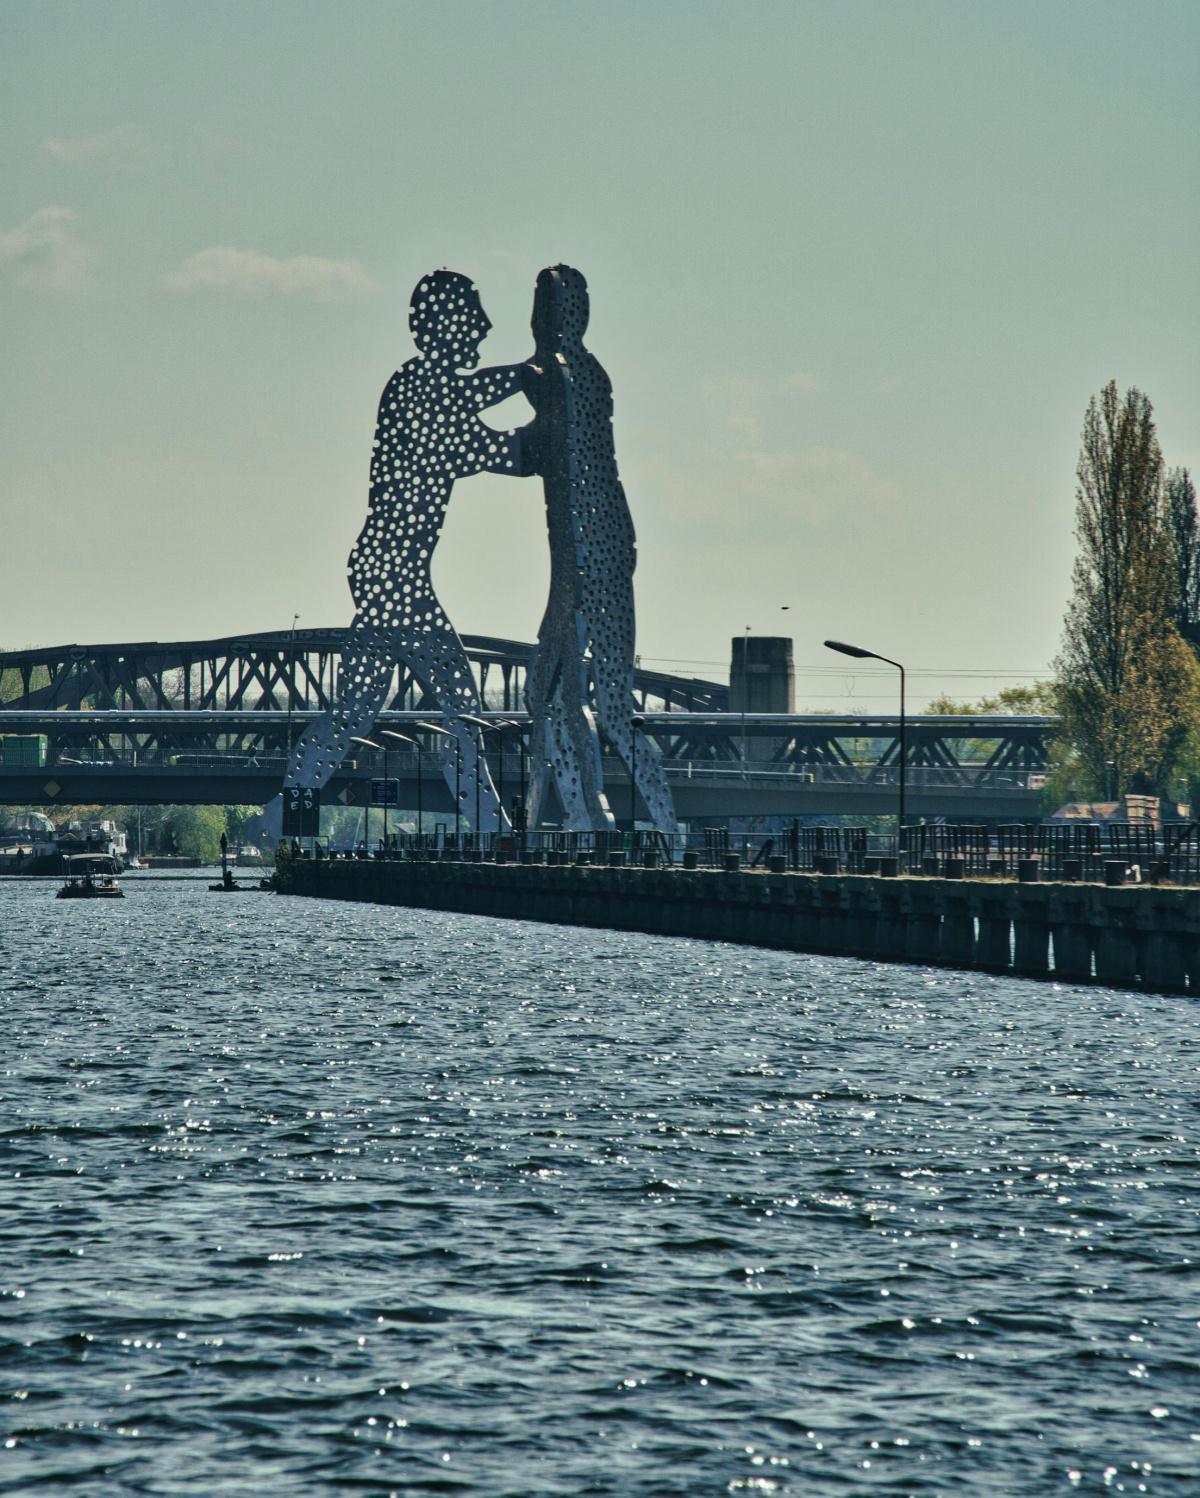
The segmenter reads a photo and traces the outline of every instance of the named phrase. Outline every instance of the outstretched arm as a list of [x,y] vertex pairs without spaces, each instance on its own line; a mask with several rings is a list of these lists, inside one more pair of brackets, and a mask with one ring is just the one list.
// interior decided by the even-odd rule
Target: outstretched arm
[[[540,417],[520,428],[495,434],[501,450],[489,466],[489,470],[524,477],[540,473]],[[537,392],[542,370],[531,362],[520,365],[481,371],[478,377],[481,381],[496,375],[506,380],[511,376],[515,386],[504,391],[504,395],[514,393],[514,389],[524,393],[536,410],[538,405]]]
[[522,390],[524,365],[490,367],[462,377],[464,387],[473,394],[480,409],[485,409]]

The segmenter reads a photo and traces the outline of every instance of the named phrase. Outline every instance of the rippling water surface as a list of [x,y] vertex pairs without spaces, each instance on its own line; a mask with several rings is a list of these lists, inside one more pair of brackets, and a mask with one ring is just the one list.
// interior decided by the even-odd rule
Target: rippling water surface
[[130,1494],[996,1494],[1199,1491],[1196,1005],[1185,998],[1137,995],[614,933],[263,896],[217,899],[199,883],[129,882],[123,904],[56,903],[48,883],[0,884],[0,1412],[0,1491]]

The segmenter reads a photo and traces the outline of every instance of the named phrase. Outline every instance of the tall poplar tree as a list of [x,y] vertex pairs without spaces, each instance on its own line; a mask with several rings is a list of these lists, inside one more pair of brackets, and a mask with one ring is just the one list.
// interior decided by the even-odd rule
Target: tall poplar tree
[[1200,642],[1200,518],[1197,511],[1196,489],[1187,468],[1175,468],[1168,474],[1165,487],[1166,523],[1174,543],[1177,580],[1177,622],[1181,631],[1194,645]]
[[1134,387],[1122,396],[1112,381],[1087,406],[1077,471],[1076,532],[1079,547],[1057,669],[1066,734],[1091,793],[1118,796],[1127,791],[1164,791],[1196,715],[1200,691],[1196,661],[1176,628],[1182,598],[1177,549],[1168,524],[1162,460],[1149,399]]

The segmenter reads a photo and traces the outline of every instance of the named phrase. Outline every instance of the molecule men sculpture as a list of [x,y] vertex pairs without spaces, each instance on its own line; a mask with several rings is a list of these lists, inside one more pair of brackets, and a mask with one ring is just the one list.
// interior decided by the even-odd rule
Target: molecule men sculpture
[[[628,767],[636,761],[638,791],[654,824],[666,832],[677,824],[658,756],[647,742],[633,748],[634,533],[615,461],[611,429],[611,388],[602,367],[581,344],[589,305],[583,276],[561,265],[540,273],[534,299],[535,356],[528,364],[475,371],[481,342],[491,327],[474,286],[466,277],[442,269],[424,278],[412,294],[409,323],[419,352],[391,378],[380,400],[367,520],[349,559],[349,585],[357,609],[345,644],[337,705],[311,726],[294,749],[284,785],[322,787],[343,761],[353,739],[369,730],[387,701],[397,665],[407,667],[435,703],[449,734],[440,739],[444,775],[458,793],[458,813],[478,805],[483,825],[505,825],[484,756],[478,725],[463,721],[484,707],[463,646],[434,593],[430,565],[455,479],[483,472],[543,475],[552,561],[550,597],[526,685],[534,775],[530,825],[535,826],[553,782],[569,828],[603,828],[614,822],[602,786],[598,727]],[[522,431],[496,432],[478,414],[523,389],[538,413]]]

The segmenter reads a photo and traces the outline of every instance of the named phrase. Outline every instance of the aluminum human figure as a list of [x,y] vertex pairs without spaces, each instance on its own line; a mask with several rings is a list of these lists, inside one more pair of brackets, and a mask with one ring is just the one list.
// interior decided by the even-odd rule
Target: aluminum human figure
[[[409,325],[419,351],[388,382],[380,401],[371,469],[369,515],[348,561],[349,585],[357,609],[343,654],[338,703],[305,733],[291,759],[284,784],[322,787],[344,759],[352,737],[368,731],[387,701],[397,665],[406,666],[434,699],[452,736],[439,739],[447,784],[458,782],[460,812],[475,806],[475,778],[479,775],[482,824],[496,823],[499,803],[483,756],[478,727],[461,722],[463,714],[479,714],[483,705],[463,646],[433,591],[431,563],[455,480],[482,472],[517,474],[521,471],[519,438],[487,427],[478,414],[521,389],[519,366],[476,370],[480,345],[491,326],[470,279],[441,269],[423,278],[411,297]],[[456,776],[456,741],[461,772]]]
[[[540,272],[535,292],[533,327],[536,349],[523,386],[538,415],[524,431],[525,463],[543,474],[551,555],[551,593],[539,632],[537,653],[526,680],[526,703],[531,719],[531,747],[543,749],[532,809],[541,807],[547,776],[555,782],[568,826],[600,828],[613,825],[612,813],[604,796],[597,728],[635,778],[637,790],[655,827],[667,833],[678,829],[673,804],[658,754],[631,721],[637,712],[633,689],[635,620],[633,577],[636,564],[635,532],[617,467],[612,430],[612,389],[606,372],[581,341],[588,323],[589,299],[583,274],[560,264]],[[634,754],[634,732],[641,736]]]

